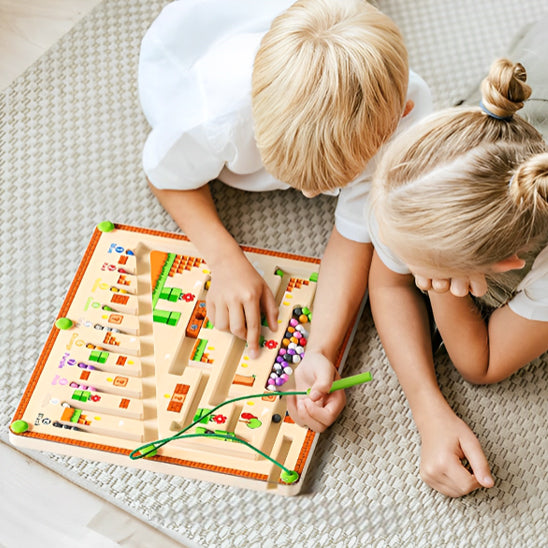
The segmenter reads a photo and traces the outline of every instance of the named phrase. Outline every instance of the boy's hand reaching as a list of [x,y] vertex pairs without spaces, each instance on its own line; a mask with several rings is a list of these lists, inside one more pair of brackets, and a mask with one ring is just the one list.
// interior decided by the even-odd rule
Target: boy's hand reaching
[[[490,472],[489,465],[478,440],[469,427],[453,413],[431,416],[429,421],[420,430],[422,442],[420,471],[422,479],[433,488],[445,495],[452,497],[457,497],[467,494],[476,489],[483,487],[489,488],[495,484]],[[472,472],[465,465],[466,460]]]
[[334,422],[346,404],[346,397],[343,390],[337,390],[329,393],[334,380],[340,378],[339,374],[329,359],[320,353],[308,350],[302,361],[295,370],[294,377],[297,390],[306,390],[310,388],[309,396],[288,396],[288,410],[291,417],[297,424],[307,427],[316,432],[322,432]]
[[244,256],[238,261],[227,261],[215,265],[206,299],[206,306],[209,319],[218,330],[229,331],[236,336],[246,340],[248,345],[248,353],[251,358],[256,358],[259,353],[259,339],[261,331],[261,310],[263,311],[271,330],[276,331],[277,327],[278,309],[273,294],[265,281]]

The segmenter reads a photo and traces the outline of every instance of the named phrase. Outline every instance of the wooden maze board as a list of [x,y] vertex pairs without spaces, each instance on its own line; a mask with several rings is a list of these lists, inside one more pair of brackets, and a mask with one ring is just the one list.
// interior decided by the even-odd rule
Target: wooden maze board
[[[260,356],[254,360],[247,356],[245,341],[213,328],[206,315],[205,300],[210,274],[204,260],[184,236],[104,222],[97,226],[10,426],[10,440],[14,445],[132,466],[177,475],[291,495],[299,493],[319,434],[295,424],[286,412],[286,398],[271,394],[289,380],[305,350],[320,260],[246,247],[242,249],[270,286],[279,304],[279,327],[275,333],[263,324]],[[172,436],[224,401],[238,399],[206,417],[189,431],[205,435],[170,441],[145,458],[132,459],[128,455],[144,444]],[[298,474],[298,479],[286,482],[281,468],[245,445],[228,438],[240,438]],[[353,331],[345,339],[337,365],[341,368]],[[288,327],[301,337],[287,339]],[[297,349],[290,356],[288,344]]]

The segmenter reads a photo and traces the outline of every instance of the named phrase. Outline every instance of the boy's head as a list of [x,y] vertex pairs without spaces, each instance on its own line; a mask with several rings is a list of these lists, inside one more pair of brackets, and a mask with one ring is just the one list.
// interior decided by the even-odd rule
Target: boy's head
[[256,140],[266,169],[277,178],[299,190],[316,193],[345,186],[363,171],[367,163],[395,130],[404,108],[408,81],[407,53],[399,30],[391,20],[364,0],[299,0],[274,20],[270,29],[263,38],[254,63],[252,86],[252,101]]

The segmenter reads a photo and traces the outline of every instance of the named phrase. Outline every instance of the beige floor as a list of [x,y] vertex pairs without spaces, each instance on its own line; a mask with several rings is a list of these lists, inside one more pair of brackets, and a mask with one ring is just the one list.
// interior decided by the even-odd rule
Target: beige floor
[[0,474],[0,548],[29,548],[33,547],[50,548],[116,548],[122,546],[126,548],[178,548],[196,546],[184,543],[175,542],[147,524],[89,492],[79,487],[6,444],[0,442],[0,460],[2,464]]
[[0,0],[0,90],[5,88],[78,21],[98,4],[101,0]]
[[[119,546],[138,548],[146,546],[151,547],[173,548],[183,546],[166,537],[146,524],[60,476],[6,444],[0,442],[0,529],[0,548],[17,548],[35,546],[58,548],[112,548]],[[82,17],[86,15],[101,0],[0,0],[0,90],[4,89],[77,22]]]

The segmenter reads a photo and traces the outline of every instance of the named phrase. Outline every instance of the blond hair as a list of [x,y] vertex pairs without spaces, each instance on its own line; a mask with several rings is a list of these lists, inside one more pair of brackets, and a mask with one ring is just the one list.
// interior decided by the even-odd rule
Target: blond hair
[[398,28],[388,17],[363,0],[299,0],[274,20],[269,31],[264,36],[254,62],[252,82],[252,102],[256,140],[265,168],[277,178],[300,190],[319,192],[345,186],[363,171],[367,163],[395,130],[404,108],[409,74],[406,48]]
[[531,94],[524,67],[501,58],[494,63],[482,85],[483,105],[502,120],[495,118],[477,107],[448,109],[431,116],[396,139],[386,152],[374,177],[372,199],[383,241],[394,249],[405,247],[407,255],[413,253],[420,264],[466,271],[487,267],[537,243],[548,236],[548,151],[542,137],[529,123],[514,114]]

